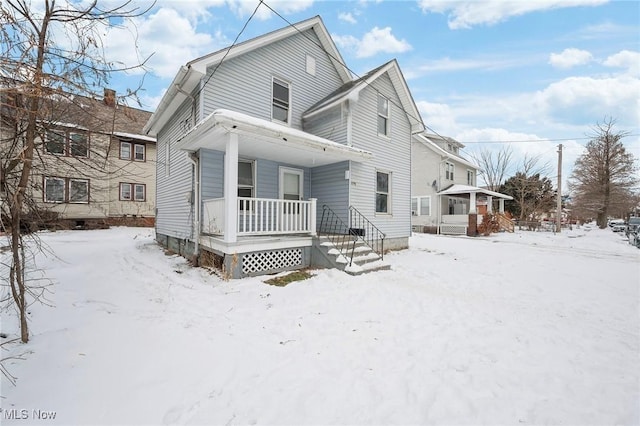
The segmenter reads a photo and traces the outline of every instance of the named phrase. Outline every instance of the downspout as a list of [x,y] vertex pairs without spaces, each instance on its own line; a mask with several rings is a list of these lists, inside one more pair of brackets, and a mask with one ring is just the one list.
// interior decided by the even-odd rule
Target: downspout
[[197,261],[199,254],[200,223],[200,200],[201,196],[200,191],[200,180],[199,159],[196,153],[189,153],[187,158],[194,168],[194,201],[194,214],[192,226],[192,236],[194,240],[194,256]]

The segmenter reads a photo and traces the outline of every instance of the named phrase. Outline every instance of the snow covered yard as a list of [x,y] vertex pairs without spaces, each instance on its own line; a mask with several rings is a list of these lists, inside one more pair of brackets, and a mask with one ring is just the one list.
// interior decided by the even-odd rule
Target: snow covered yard
[[[153,240],[153,229],[114,228],[110,230],[45,233],[40,236],[57,256],[40,254],[36,262],[54,282],[49,299],[54,306],[34,305],[31,310],[31,343],[11,345],[1,357],[28,352],[23,359],[4,363],[18,379],[15,387],[2,377],[0,424],[118,425],[171,424],[558,424],[640,424],[640,251],[609,230],[583,228],[558,234],[523,232],[474,238],[414,235],[410,249],[385,256],[393,270],[355,277],[333,270],[315,271],[316,277],[280,288],[264,284],[262,277],[225,282],[175,256],[166,256]],[[2,312],[2,331],[9,339],[19,334],[13,314]],[[38,410],[55,414],[55,419],[37,420]]]

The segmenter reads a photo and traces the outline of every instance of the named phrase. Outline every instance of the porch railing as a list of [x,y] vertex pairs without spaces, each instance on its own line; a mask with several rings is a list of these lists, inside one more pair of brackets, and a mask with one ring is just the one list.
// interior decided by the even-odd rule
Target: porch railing
[[355,207],[351,206],[349,208],[350,231],[362,239],[372,250],[380,255],[382,260],[384,257],[384,240],[386,235],[379,229],[360,212]]
[[[315,233],[316,222],[315,199],[306,201],[259,198],[237,197],[237,224],[236,229],[237,235],[262,235]],[[226,219],[224,214],[225,198],[205,200],[203,204],[202,232],[212,234],[224,234],[225,224]]]

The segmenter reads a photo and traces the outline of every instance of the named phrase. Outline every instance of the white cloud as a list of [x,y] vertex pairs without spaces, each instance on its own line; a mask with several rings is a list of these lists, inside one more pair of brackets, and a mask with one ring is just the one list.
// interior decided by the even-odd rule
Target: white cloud
[[381,28],[375,27],[372,30],[365,34],[361,40],[351,35],[344,36],[332,35],[332,37],[338,46],[347,50],[354,50],[357,58],[365,58],[374,56],[379,53],[401,53],[412,49],[411,45],[404,39],[399,40],[390,32],[392,31],[390,27]]
[[338,19],[352,24],[356,24],[358,22],[357,21],[353,15],[352,13],[348,13],[342,12],[338,14]]
[[501,0],[475,1],[426,0],[419,0],[419,5],[424,13],[440,13],[449,15],[448,26],[452,29],[470,28],[473,26],[482,24],[491,25],[504,21],[512,17],[532,12],[579,6],[595,6],[607,2],[607,0],[548,0],[526,1],[505,1]]
[[449,105],[438,103],[433,103],[425,101],[418,101],[416,104],[423,120],[426,126],[432,130],[426,130],[429,132],[436,132],[441,135],[446,136],[451,136],[459,131],[459,127],[456,123],[455,117]]
[[629,74],[637,76],[640,74],[640,52],[636,51],[623,50],[615,54],[608,57],[603,63],[605,66],[625,69]]
[[553,52],[550,56],[549,62],[553,67],[565,69],[586,64],[593,60],[593,57],[591,53],[587,51],[574,48],[568,48],[558,54]]
[[[209,33],[198,33],[194,23],[174,9],[168,8],[160,8],[153,14],[127,21],[123,26],[110,28],[105,37],[106,43],[106,51],[111,61],[123,63],[128,66],[136,65],[153,53],[153,55],[146,66],[156,75],[163,78],[169,78],[174,76],[180,66],[195,58],[229,44],[228,40],[219,32],[212,37]],[[132,73],[143,72],[139,70]]]
[[572,77],[553,83],[533,96],[533,108],[549,118],[558,118],[563,121],[572,117],[594,123],[607,115],[616,118],[622,122],[637,122],[640,112],[640,100],[637,95],[640,91],[640,79],[624,75],[618,77],[608,78]]

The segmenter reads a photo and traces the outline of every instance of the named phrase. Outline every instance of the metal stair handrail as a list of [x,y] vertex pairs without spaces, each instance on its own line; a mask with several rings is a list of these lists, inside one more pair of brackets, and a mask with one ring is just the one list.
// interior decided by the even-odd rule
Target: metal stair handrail
[[349,262],[349,266],[352,265],[357,237],[350,232],[350,228],[331,208],[326,205],[323,205],[323,212],[318,231],[319,235],[325,235],[333,245]]
[[382,261],[384,258],[384,240],[387,235],[378,228],[364,215],[354,207],[350,205],[349,210],[350,233],[354,233],[360,239],[376,253],[380,255]]

